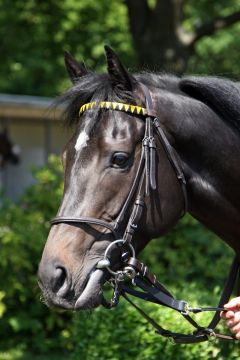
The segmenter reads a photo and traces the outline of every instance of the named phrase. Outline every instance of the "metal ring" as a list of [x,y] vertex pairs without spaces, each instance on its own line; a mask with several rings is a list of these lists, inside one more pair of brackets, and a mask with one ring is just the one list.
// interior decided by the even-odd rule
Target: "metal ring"
[[[105,251],[104,256],[103,260],[104,259],[108,259],[107,255],[108,255],[109,250],[116,244],[118,244],[122,243],[122,245],[124,244],[128,245],[132,253],[132,257],[135,258],[135,250],[131,244],[126,242],[124,241],[126,240],[120,239],[118,240],[116,240],[109,244]],[[114,271],[109,268],[111,267],[106,267],[106,268],[112,275],[116,275],[119,273],[116,271]]]

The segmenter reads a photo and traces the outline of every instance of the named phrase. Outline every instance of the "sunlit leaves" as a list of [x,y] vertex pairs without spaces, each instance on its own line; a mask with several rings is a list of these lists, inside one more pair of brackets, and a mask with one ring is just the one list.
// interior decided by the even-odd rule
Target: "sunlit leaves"
[[[100,1],[90,0],[65,0],[61,1],[53,0],[49,1],[29,0],[1,0],[0,6],[1,65],[0,70],[0,91],[6,93],[30,94],[55,96],[64,90],[70,85],[64,68],[63,55],[63,49],[69,50],[80,60],[85,60],[90,68],[102,71],[105,67],[105,62],[103,52],[103,44],[110,44],[121,56],[124,62],[132,69],[137,69],[137,58],[132,41],[126,4],[123,0]],[[233,77],[239,73],[238,66],[238,53],[240,34],[239,27],[229,27],[224,31],[220,31],[211,37],[199,41],[196,49],[196,53],[189,61],[188,72],[207,74],[211,73],[222,74]],[[210,22],[216,17],[228,15],[239,10],[239,0],[200,1],[186,0],[183,4],[184,15],[182,24],[186,32],[191,32],[200,27],[203,23]],[[150,7],[154,9],[157,0],[149,0]],[[161,44],[158,44],[160,54],[162,50]]]
[[[38,351],[45,351],[54,348],[58,350],[61,346],[66,347],[72,341],[65,335],[70,332],[68,323],[64,321],[65,317],[70,318],[70,314],[60,316],[50,311],[40,300],[40,291],[37,284],[37,270],[42,251],[49,229],[49,221],[56,213],[62,193],[62,167],[58,158],[53,156],[49,160],[49,164],[45,167],[33,170],[37,183],[29,188],[16,205],[9,202],[4,202],[0,211],[0,267],[1,271],[0,282],[0,316],[1,320],[0,335],[1,339],[5,339],[5,345],[17,341],[20,333],[23,337],[22,343]],[[57,339],[58,344],[53,343]]]

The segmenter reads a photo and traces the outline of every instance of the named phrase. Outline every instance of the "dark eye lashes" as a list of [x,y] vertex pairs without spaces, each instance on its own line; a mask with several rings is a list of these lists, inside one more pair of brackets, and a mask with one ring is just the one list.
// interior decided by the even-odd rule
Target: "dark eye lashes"
[[122,168],[126,167],[129,161],[129,154],[121,152],[117,153],[115,153],[113,154],[111,162],[113,167],[117,167]]

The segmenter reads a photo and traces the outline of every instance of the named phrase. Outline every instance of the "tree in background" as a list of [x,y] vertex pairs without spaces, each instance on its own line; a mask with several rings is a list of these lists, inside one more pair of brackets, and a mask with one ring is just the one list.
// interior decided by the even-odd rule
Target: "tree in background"
[[239,74],[240,21],[239,0],[220,0],[216,1],[202,0],[116,0],[106,1],[84,0],[50,0],[46,1],[34,0],[1,0],[0,5],[0,29],[1,41],[0,92],[45,95],[55,95],[65,89],[68,83],[65,74],[63,62],[63,49],[69,50],[81,60],[87,60],[87,65],[94,69],[102,69],[103,59],[103,44],[108,43],[120,54],[126,64],[133,70],[141,68],[156,70],[170,70],[181,75],[183,71],[206,74],[211,73],[235,77]]
[[225,1],[212,1],[206,0],[196,1],[190,0],[186,1],[182,0],[155,0],[151,1],[145,0],[126,0],[129,16],[130,28],[136,50],[138,61],[140,66],[147,66],[154,69],[157,65],[161,69],[170,69],[175,71],[176,73],[181,74],[186,70],[190,57],[196,53],[197,49],[197,45],[202,38],[213,35],[221,30],[228,28],[240,21],[239,1],[228,1],[227,6]]
[[0,51],[1,55],[0,78],[0,92],[53,96],[65,89],[69,82],[64,69],[63,52],[66,48],[81,59],[88,59],[88,67],[99,67],[104,43],[109,43],[122,54],[129,63],[135,63],[127,25],[127,10],[125,5],[119,0],[104,1],[86,0],[49,0],[45,1],[37,0],[1,0],[0,5],[0,34],[1,38]]

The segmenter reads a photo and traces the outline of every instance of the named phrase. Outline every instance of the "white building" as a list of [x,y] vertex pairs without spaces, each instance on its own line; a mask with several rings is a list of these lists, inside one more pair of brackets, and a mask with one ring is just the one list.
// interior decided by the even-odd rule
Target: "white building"
[[60,109],[51,109],[52,99],[32,96],[12,95],[0,94],[0,132],[2,126],[8,129],[10,140],[15,144],[19,145],[21,149],[21,162],[17,165],[8,164],[3,170],[0,170],[0,188],[2,188],[7,196],[15,201],[23,191],[25,187],[33,183],[34,180],[31,174],[31,167],[45,164],[50,153],[60,154],[69,134],[66,128],[64,128],[60,119],[61,112]]

